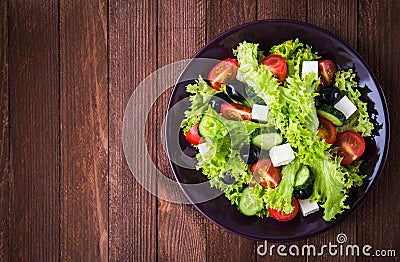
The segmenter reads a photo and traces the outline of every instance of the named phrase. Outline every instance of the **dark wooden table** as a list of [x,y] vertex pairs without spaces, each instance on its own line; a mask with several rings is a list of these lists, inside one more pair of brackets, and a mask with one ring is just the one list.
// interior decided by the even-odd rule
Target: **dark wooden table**
[[[101,260],[140,261],[243,261],[282,260],[322,261],[356,260],[355,257],[333,257],[328,254],[320,257],[306,256],[299,257],[259,256],[256,251],[259,243],[233,235],[212,224],[190,205],[179,205],[160,200],[147,192],[137,183],[126,164],[121,141],[124,110],[131,94],[139,83],[154,70],[175,61],[189,58],[212,38],[232,27],[255,20],[277,18],[304,21],[327,29],[352,46],[364,57],[381,84],[387,99],[391,118],[391,146],[386,166],[377,185],[358,212],[324,234],[294,243],[300,246],[306,244],[320,245],[335,242],[338,232],[346,233],[349,244],[369,244],[376,249],[395,249],[400,258],[400,194],[399,185],[400,155],[399,114],[400,92],[400,4],[398,0],[371,1],[363,0],[271,0],[215,1],[211,0],[143,1],[103,0],[94,1],[50,0],[3,0],[0,4],[0,88],[2,131],[0,135],[0,261],[56,260],[91,261]],[[157,100],[148,117],[148,143],[152,159],[162,171],[172,176],[166,156],[162,149],[159,129],[162,124],[171,88]]]

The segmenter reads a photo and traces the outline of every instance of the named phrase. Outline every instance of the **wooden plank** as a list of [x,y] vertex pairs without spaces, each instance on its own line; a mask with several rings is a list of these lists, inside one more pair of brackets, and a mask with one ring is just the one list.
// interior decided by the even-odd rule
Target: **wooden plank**
[[258,0],[257,11],[257,19],[287,19],[300,21],[307,22],[307,0],[290,1],[272,0]]
[[[109,152],[110,156],[109,169],[109,233],[110,261],[155,261],[157,249],[157,235],[156,231],[157,217],[157,199],[140,186],[129,169],[125,160],[121,138],[122,134],[122,121],[127,103],[132,93],[144,78],[156,69],[156,36],[157,8],[156,1],[138,1],[132,2],[119,0],[109,2],[109,29],[110,65],[109,72],[110,76],[109,97],[110,108],[109,115]],[[158,132],[158,128],[149,129],[149,137],[154,137],[153,133]],[[144,174],[151,172],[144,167],[142,170],[135,170]],[[134,137],[133,143],[140,143],[140,137]],[[144,110],[144,105],[138,103],[138,110]],[[150,95],[153,90],[149,89],[146,94]],[[140,152],[141,156],[148,152]]]
[[[323,28],[331,32],[350,45],[356,48],[357,44],[357,1],[338,0],[332,1],[328,1],[308,0],[308,22],[315,25]],[[349,243],[357,243],[357,216],[352,216],[341,223],[341,224],[318,236],[310,238],[308,242],[320,247],[322,245],[331,242],[335,245],[338,234],[346,234]],[[336,261],[337,257],[325,253],[323,256],[309,258],[312,261]],[[340,259],[344,261],[354,261],[356,258],[347,256]]]
[[368,244],[372,245],[374,249],[395,249],[399,254],[400,246],[400,228],[397,217],[400,212],[400,192],[396,183],[400,166],[398,159],[400,138],[397,129],[400,118],[398,107],[400,99],[400,91],[397,87],[400,80],[400,67],[398,61],[400,54],[400,19],[399,15],[400,11],[400,7],[399,2],[394,0],[381,2],[373,1],[359,0],[358,42],[359,53],[365,58],[368,64],[380,83],[386,97],[389,109],[391,124],[391,130],[390,153],[388,157],[387,163],[381,176],[372,193],[367,199],[358,213],[357,237],[362,244]]
[[231,1],[227,0],[217,1],[207,0],[207,42],[211,41],[215,37],[220,34],[232,28],[240,25],[246,23],[254,21],[257,19],[256,1],[248,0]]
[[355,48],[357,47],[357,28],[358,8],[356,0],[340,0],[328,1],[308,0],[308,22],[315,25],[323,28],[331,32],[337,36],[348,44]]
[[[206,19],[206,1],[184,0],[175,1],[169,0],[160,0],[158,4],[158,45],[159,55],[157,60],[159,68],[174,62],[192,57],[196,51],[200,49],[205,43]],[[158,259],[161,261],[206,261],[206,231],[205,220],[197,210],[191,205],[183,205],[175,204],[159,199],[158,218]],[[171,89],[169,89],[162,95],[158,99],[152,116],[156,121],[152,128],[159,130],[165,115],[169,97],[171,93]],[[157,167],[163,175],[173,179],[173,175],[168,163],[168,159],[160,144],[156,147]],[[161,141],[161,132],[156,133],[155,141]],[[164,190],[163,185],[158,185],[159,191]]]
[[104,261],[108,259],[108,76],[107,53],[107,1],[60,1],[60,81],[61,163],[60,216],[61,229],[60,250],[62,260],[80,260],[87,261],[100,260]]
[[[207,3],[207,33],[206,38],[207,42],[211,41],[216,36],[236,26],[256,20],[257,11],[256,6],[256,1],[246,0],[232,2],[227,0],[219,1],[208,0]],[[251,261],[256,260],[255,241],[235,235],[215,225],[207,220],[207,261],[231,261],[237,258],[245,259]]]
[[58,1],[9,1],[9,71],[11,171],[10,178],[10,209],[9,252],[13,260],[25,261],[30,260],[55,261],[59,260],[59,92],[58,85],[59,81],[58,66],[59,61],[58,38]]
[[8,54],[7,56],[8,48],[8,5],[7,1],[2,1],[0,4],[0,77],[0,119],[2,127],[1,126],[0,141],[0,261],[7,261],[10,259],[9,246],[9,216],[8,212],[9,208],[9,161],[10,163],[9,154],[9,101],[8,78]]
[[[258,0],[257,17],[259,19],[286,19],[307,22],[307,0],[291,1],[267,0]],[[274,257],[264,256],[257,256],[257,261],[305,261],[307,257],[293,257],[291,256],[287,257],[279,256],[275,253]],[[297,241],[290,243],[282,243],[288,247],[293,244],[301,247],[307,243],[307,240]],[[279,245],[279,243],[268,243],[268,245]],[[257,245],[263,244],[262,242],[258,242]]]

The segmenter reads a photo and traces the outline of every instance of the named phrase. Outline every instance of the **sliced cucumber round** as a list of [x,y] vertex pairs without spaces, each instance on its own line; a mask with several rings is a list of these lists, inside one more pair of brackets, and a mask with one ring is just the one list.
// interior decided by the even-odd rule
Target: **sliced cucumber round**
[[304,165],[300,169],[297,173],[295,179],[294,183],[294,187],[297,189],[304,189],[308,187],[310,181],[311,182],[312,182],[311,173],[308,167]]
[[343,113],[332,106],[327,104],[323,104],[318,108],[317,112],[320,116],[324,117],[329,120],[336,126],[342,126],[346,120],[346,118],[344,114]]
[[239,201],[239,205],[238,208],[240,212],[244,215],[249,216],[253,216],[263,209],[263,202],[258,199],[254,198],[252,195],[252,189],[251,187],[247,187],[242,191],[242,195]]
[[253,131],[250,136],[251,142],[253,145],[261,149],[265,150],[269,150],[274,146],[281,144],[283,140],[282,136],[278,133],[277,133],[275,128],[273,127],[264,127],[262,128],[258,128]]

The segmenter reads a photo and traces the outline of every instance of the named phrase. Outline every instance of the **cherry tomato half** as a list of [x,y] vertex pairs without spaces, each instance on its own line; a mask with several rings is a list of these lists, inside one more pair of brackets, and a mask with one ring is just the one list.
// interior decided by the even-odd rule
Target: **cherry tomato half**
[[268,158],[263,158],[265,159],[260,159],[258,162],[253,165],[251,169],[253,176],[253,177],[262,187],[267,188],[274,188],[280,183],[281,179],[281,172],[279,167],[274,167],[270,159]]
[[337,71],[337,68],[335,64],[332,60],[320,60],[318,63],[319,73],[321,77],[321,80],[320,87],[328,86],[332,86],[334,84]]
[[337,134],[336,143],[335,141],[334,146],[339,148],[337,154],[338,156],[343,157],[341,164],[346,165],[350,164],[359,159],[363,154],[365,150],[365,141],[363,137],[358,133],[351,130],[347,130]]
[[198,132],[198,124],[197,124],[190,128],[186,134],[186,140],[192,144],[194,145],[198,145],[205,142],[205,140],[201,137],[200,136]]
[[330,121],[327,119],[323,117],[318,116],[319,123],[318,132],[318,136],[320,140],[325,140],[328,144],[332,144],[335,142],[337,134],[335,125]]
[[249,108],[245,106],[232,103],[222,103],[220,109],[221,113],[224,118],[231,120],[241,121],[244,120],[251,120],[252,116],[252,110]]
[[209,73],[208,78],[213,88],[219,91],[220,89],[221,83],[226,83],[236,78],[237,71],[238,67],[238,61],[232,58],[228,58],[221,61],[214,66]]
[[273,218],[278,221],[285,222],[290,220],[294,218],[297,214],[299,210],[299,204],[297,199],[295,198],[293,198],[291,202],[292,206],[294,206],[294,210],[289,214],[287,214],[283,211],[270,208],[268,208],[268,211]]
[[283,82],[286,76],[287,72],[287,66],[286,61],[282,56],[278,55],[269,55],[260,61],[260,64],[265,65],[266,69],[272,72],[278,78],[280,82]]

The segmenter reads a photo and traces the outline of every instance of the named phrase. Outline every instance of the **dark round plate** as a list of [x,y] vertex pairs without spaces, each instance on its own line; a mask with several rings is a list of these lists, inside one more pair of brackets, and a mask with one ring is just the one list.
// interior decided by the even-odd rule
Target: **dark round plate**
[[[389,121],[387,107],[383,93],[376,79],[364,61],[355,50],[332,34],[322,29],[309,24],[284,20],[265,20],[242,25],[220,35],[210,42],[197,53],[193,58],[210,58],[222,60],[228,57],[233,57],[232,51],[240,42],[245,41],[259,43],[261,50],[268,52],[271,47],[286,40],[299,38],[301,42],[309,45],[325,59],[331,59],[336,62],[339,68],[354,68],[360,80],[359,85],[362,89],[363,99],[368,102],[369,111],[373,116],[376,128],[373,136],[367,140],[366,152],[363,157],[362,170],[367,176],[362,187],[352,190],[349,195],[348,203],[351,207],[333,221],[327,222],[322,219],[322,210],[306,217],[299,215],[293,220],[285,223],[278,222],[273,219],[247,217],[239,213],[236,206],[231,205],[224,195],[202,203],[195,203],[198,196],[211,194],[205,190],[194,192],[186,187],[181,187],[187,197],[200,212],[217,225],[233,233],[256,240],[283,241],[291,241],[305,238],[325,231],[338,223],[357,210],[375,184],[383,168],[388,150],[389,138]],[[185,90],[185,85],[195,80],[184,80],[193,79],[201,74],[205,78],[213,65],[200,65],[195,59],[190,61],[179,78],[171,96],[168,110],[174,107],[174,117],[167,119],[166,129],[167,151],[170,156],[175,147],[176,139],[169,139],[175,136],[179,130],[179,125],[184,116],[183,112],[187,109],[188,103],[176,103],[188,96]],[[178,182],[193,184],[205,181],[205,176],[199,171],[179,166],[171,161],[173,171]],[[181,133],[179,139],[179,144],[185,154],[193,156],[196,152],[185,140]]]

